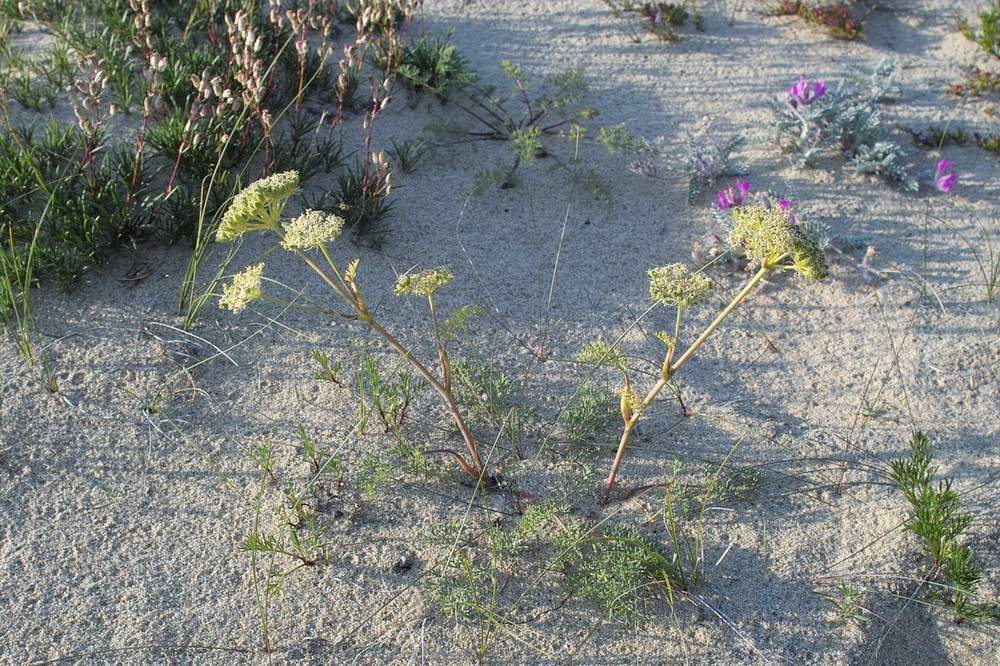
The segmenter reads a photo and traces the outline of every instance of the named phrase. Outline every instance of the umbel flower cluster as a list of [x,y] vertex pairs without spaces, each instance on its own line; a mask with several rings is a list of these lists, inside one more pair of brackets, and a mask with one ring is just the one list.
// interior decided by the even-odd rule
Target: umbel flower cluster
[[732,246],[742,246],[751,261],[763,268],[791,269],[801,273],[810,280],[822,279],[830,273],[821,249],[798,225],[790,224],[788,212],[781,206],[773,207],[753,206],[735,208],[733,212],[734,226],[727,239]]
[[230,241],[249,231],[268,230],[277,231],[281,214],[289,198],[298,190],[299,178],[297,171],[288,171],[271,176],[255,182],[237,195],[224,215],[215,238],[220,242]]

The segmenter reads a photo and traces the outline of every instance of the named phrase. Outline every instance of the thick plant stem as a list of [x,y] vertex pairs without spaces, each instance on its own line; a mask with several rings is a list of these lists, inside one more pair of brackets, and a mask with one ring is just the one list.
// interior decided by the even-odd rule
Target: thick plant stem
[[632,412],[630,418],[626,421],[618,449],[600,499],[600,504],[605,504],[609,501],[618,470],[635,426],[645,410],[668,383],[672,377],[705,341],[721,323],[746,297],[750,292],[763,278],[766,273],[774,267],[774,261],[762,266],[754,276],[732,301],[676,361],[663,368],[661,377],[638,406]]

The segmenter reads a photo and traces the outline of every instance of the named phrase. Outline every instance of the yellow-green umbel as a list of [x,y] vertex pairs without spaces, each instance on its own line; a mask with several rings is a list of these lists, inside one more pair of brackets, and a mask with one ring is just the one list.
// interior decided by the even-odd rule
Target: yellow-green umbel
[[406,293],[431,297],[437,289],[450,281],[454,277],[450,267],[438,267],[438,268],[426,270],[416,274],[405,273],[398,278],[394,291],[397,295]]
[[650,283],[649,290],[652,297],[667,306],[672,306],[680,308],[691,306],[703,300],[712,286],[708,278],[700,273],[692,273],[684,264],[677,263],[649,270]]
[[249,266],[234,276],[232,284],[223,286],[223,294],[220,300],[220,306],[235,312],[240,312],[252,301],[262,296],[261,278],[264,267],[264,263],[259,263],[253,266]]
[[287,201],[298,190],[299,178],[297,171],[289,171],[273,175],[255,182],[236,195],[223,217],[215,238],[220,242],[230,241],[249,231],[264,230],[277,230],[281,214]]
[[732,246],[743,246],[748,258],[762,267],[770,269],[790,269],[801,273],[810,280],[822,279],[830,273],[821,249],[799,226],[789,223],[787,211],[780,207],[747,206],[733,209],[734,226],[727,239]]
[[318,247],[324,243],[333,241],[341,232],[345,223],[342,217],[313,210],[307,210],[306,212],[287,223],[283,225],[284,237],[281,245],[287,249],[306,249]]

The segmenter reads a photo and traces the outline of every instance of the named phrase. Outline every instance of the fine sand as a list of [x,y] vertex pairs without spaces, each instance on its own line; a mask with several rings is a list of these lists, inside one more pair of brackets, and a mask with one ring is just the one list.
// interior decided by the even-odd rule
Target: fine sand
[[[861,41],[837,41],[795,19],[764,14],[764,2],[705,0],[703,33],[685,25],[676,43],[631,39],[599,0],[428,0],[410,30],[450,37],[483,80],[504,86],[499,61],[516,62],[533,81],[578,65],[591,83],[587,103],[599,112],[591,127],[623,124],[659,149],[657,180],[630,173],[623,158],[584,140],[579,159],[609,186],[610,204],[572,187],[546,159],[522,168],[523,184],[471,197],[475,173],[510,155],[503,143],[475,142],[430,153],[413,172],[394,174],[392,227],[380,250],[344,237],[331,250],[340,265],[360,257],[359,279],[381,322],[434,367],[425,302],[391,294],[399,272],[448,265],[456,278],[436,295],[443,314],[473,303],[484,312],[467,323],[481,363],[511,378],[510,406],[532,407],[513,447],[481,418],[476,424],[484,452],[509,488],[477,496],[447,455],[428,454],[431,476],[413,475],[396,460],[374,495],[360,487],[365,458],[392,445],[375,421],[359,436],[357,367],[366,349],[389,371],[399,359],[365,326],[259,301],[238,316],[209,303],[188,333],[175,313],[190,248],[152,245],[124,252],[67,294],[45,286],[32,296],[59,391],[47,393],[43,375],[5,341],[0,360],[0,662],[103,664],[407,664],[471,663],[512,664],[991,664],[1000,652],[995,624],[961,621],[927,594],[932,563],[918,537],[902,530],[909,506],[889,478],[889,462],[906,454],[914,429],[930,435],[941,477],[951,479],[973,521],[962,538],[984,570],[980,590],[988,600],[1000,596],[1000,518],[995,499],[1000,467],[1000,320],[979,272],[987,232],[1000,252],[997,156],[971,145],[917,150],[907,129],[952,123],[983,134],[1000,133],[990,97],[960,99],[945,92],[969,65],[989,60],[957,31],[954,1],[879,0]],[[721,231],[711,214],[717,184],[690,206],[680,159],[685,134],[707,115],[723,139],[741,131],[750,141],[736,155],[755,191],[772,190],[807,206],[836,233],[868,237],[882,274],[873,288],[858,265],[865,251],[831,252],[832,276],[818,284],[782,274],[753,294],[676,377],[689,417],[669,395],[651,407],[620,474],[620,489],[661,483],[647,494],[602,506],[595,499],[619,438],[614,425],[591,443],[569,446],[558,418],[587,373],[572,361],[587,341],[619,339],[626,353],[657,362],[663,352],[651,333],[673,327],[673,313],[660,307],[632,326],[649,306],[647,269],[689,259],[694,245]],[[510,530],[524,505],[537,499],[566,505],[570,516],[632,525],[643,539],[667,541],[663,485],[677,460],[689,474],[730,455],[727,465],[758,470],[756,483],[738,497],[710,502],[702,524],[704,578],[671,601],[662,585],[642,592],[648,619],[636,625],[614,622],[574,591],[552,565],[553,547],[539,543],[491,568],[486,546],[468,545],[469,556],[495,578],[496,598],[480,598],[484,616],[450,618],[434,603],[426,583],[451,550],[426,538],[456,520],[470,539],[493,523]],[[885,57],[898,62],[899,96],[884,108],[887,136],[907,148],[911,172],[931,172],[941,157],[953,161],[959,178],[952,192],[902,192],[829,154],[804,171],[792,166],[767,140],[768,101],[803,76],[835,85],[852,65],[871,67]],[[301,456],[297,427],[343,459],[342,484],[325,474],[304,496],[329,532],[331,562],[292,573],[276,597],[262,590],[267,569],[292,567],[289,557],[253,557],[239,547],[249,534],[288,532],[276,512],[288,487],[307,488],[313,475]],[[373,144],[390,149],[442,117],[464,121],[462,111],[400,90],[376,125]],[[411,404],[404,432],[422,450],[462,446],[439,399],[425,390]],[[292,255],[280,250],[266,256],[265,275],[332,307],[323,283]],[[739,264],[710,269],[718,296],[686,317],[688,337],[706,325],[746,278]],[[856,611],[869,619],[838,626],[838,585],[866,590]],[[342,385],[314,380],[313,349],[344,365]],[[272,239],[247,237],[231,270],[256,260]],[[246,451],[273,444],[274,472],[268,482]],[[349,116],[342,126],[349,149],[361,148],[362,116]],[[218,268],[228,247],[215,246],[202,265],[203,280]],[[594,385],[614,390],[618,377],[598,372]],[[316,179],[305,190],[311,196],[333,184]],[[456,340],[451,354],[469,358],[470,346]]]

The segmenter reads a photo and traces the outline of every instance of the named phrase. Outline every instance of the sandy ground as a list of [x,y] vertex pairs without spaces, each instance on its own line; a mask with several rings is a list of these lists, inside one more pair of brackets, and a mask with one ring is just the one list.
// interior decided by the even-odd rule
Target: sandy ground
[[[628,39],[600,1],[426,2],[419,23],[430,36],[454,30],[452,40],[484,79],[502,85],[498,62],[508,58],[537,80],[570,66],[584,67],[600,125],[623,124],[661,149],[659,181],[637,176],[599,146],[583,145],[581,159],[610,185],[610,205],[573,190],[543,163],[525,168],[523,185],[470,198],[474,173],[507,155],[505,146],[481,142],[438,152],[395,180],[393,227],[380,251],[344,239],[334,247],[335,260],[361,258],[360,279],[385,326],[426,354],[426,308],[391,295],[396,273],[450,264],[457,278],[437,295],[442,312],[475,303],[485,312],[469,322],[481,359],[513,379],[517,402],[535,407],[515,450],[482,425],[484,449],[517,491],[477,496],[443,456],[430,456],[432,479],[395,468],[373,496],[359,487],[363,458],[389,445],[376,426],[358,436],[355,370],[363,348],[388,365],[394,356],[362,327],[264,303],[238,316],[208,305],[189,334],[177,330],[176,304],[189,250],[151,246],[121,255],[68,295],[43,288],[34,303],[60,388],[54,395],[8,343],[3,347],[0,401],[0,662],[93,664],[438,663],[485,663],[674,664],[990,664],[1000,652],[1000,637],[990,623],[958,622],[920,586],[931,564],[916,537],[901,530],[908,506],[888,477],[888,462],[906,453],[913,429],[930,434],[942,475],[951,477],[974,521],[965,538],[984,570],[981,592],[995,600],[1000,592],[1000,520],[995,501],[1000,462],[998,309],[987,303],[975,253],[986,251],[981,228],[999,244],[997,156],[971,146],[910,153],[913,171],[928,171],[941,156],[954,161],[960,177],[952,193],[904,193],[854,172],[838,157],[798,171],[765,141],[766,102],[800,77],[837,82],[851,63],[870,67],[886,56],[898,60],[901,95],[885,112],[888,135],[909,148],[907,128],[954,122],[981,134],[999,131],[985,99],[958,99],[943,92],[982,54],[956,31],[953,1],[884,0],[870,16],[864,41],[839,42],[792,19],[766,16],[754,2],[701,2],[706,31],[686,27],[677,43]],[[510,527],[526,496],[569,505],[572,514],[634,525],[645,539],[665,539],[662,490],[601,507],[594,497],[618,439],[614,427],[595,443],[569,448],[555,422],[585,374],[571,361],[586,341],[617,339],[648,307],[646,270],[689,258],[692,245],[717,229],[710,213],[715,189],[691,207],[676,166],[685,130],[711,114],[722,137],[741,130],[753,141],[735,157],[749,165],[752,186],[792,194],[838,233],[869,235],[886,275],[874,290],[863,283],[859,254],[831,255],[833,276],[817,285],[782,277],[750,298],[678,376],[690,418],[669,398],[651,409],[620,476],[622,489],[664,480],[676,459],[697,470],[705,459],[755,468],[761,479],[744,497],[711,504],[704,517],[704,579],[671,603],[661,586],[646,592],[648,620],[636,626],[606,621],[551,568],[552,549],[536,545],[496,570],[495,623],[449,618],[433,602],[424,584],[448,550],[424,538],[448,521],[464,521],[472,535],[494,521]],[[291,574],[277,597],[260,590],[268,565],[239,549],[258,521],[262,534],[282,529],[273,511],[288,484],[305,488],[312,474],[299,455],[297,426],[343,458],[343,483],[326,476],[305,497],[330,531],[332,562]],[[420,134],[431,120],[460,112],[423,98],[412,109],[402,93],[376,126],[375,142],[383,146]],[[420,447],[460,446],[436,397],[424,391],[411,407],[407,436]],[[266,275],[323,300],[322,284],[288,252],[269,254]],[[623,338],[628,353],[656,359],[646,333],[671,326],[672,313],[658,309]],[[868,590],[859,603],[869,620],[839,627],[832,603],[838,583]],[[314,380],[314,348],[344,364],[345,387]],[[247,449],[273,444],[275,476],[265,484]],[[743,275],[725,269],[711,272],[720,295],[736,293]],[[270,246],[258,237],[244,243],[237,264],[248,263]],[[715,301],[689,317],[693,328],[712,320]],[[138,283],[121,280],[143,265],[153,271]],[[345,121],[351,136],[360,136],[360,116]],[[220,248],[204,264],[214,271]]]

